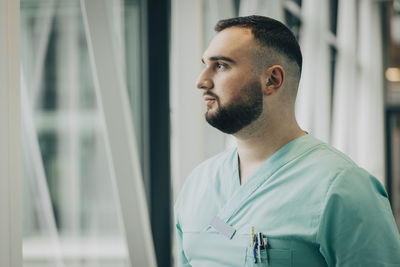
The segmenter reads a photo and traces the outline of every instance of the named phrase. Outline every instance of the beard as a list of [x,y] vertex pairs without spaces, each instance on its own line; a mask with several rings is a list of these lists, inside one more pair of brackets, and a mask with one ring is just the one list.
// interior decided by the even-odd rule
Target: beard
[[257,79],[250,81],[240,89],[238,95],[233,98],[230,102],[223,106],[221,104],[218,97],[211,92],[206,93],[216,98],[217,110],[214,112],[208,109],[205,115],[206,120],[210,125],[227,134],[234,134],[241,130],[257,119],[261,115],[263,108],[263,97],[261,85]]

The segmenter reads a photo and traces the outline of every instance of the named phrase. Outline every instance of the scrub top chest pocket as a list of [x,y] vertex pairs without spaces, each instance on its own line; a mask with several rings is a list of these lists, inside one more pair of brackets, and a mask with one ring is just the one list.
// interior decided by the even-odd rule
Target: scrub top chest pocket
[[248,267],[290,267],[292,266],[292,260],[291,251],[288,249],[266,249],[260,251],[261,262],[258,258],[256,263],[254,257],[254,250],[250,246],[247,250],[246,257],[245,266]]
[[274,247],[270,247],[268,240],[260,231],[259,233],[250,235],[253,236],[250,240],[252,240],[250,246],[248,246],[246,254],[245,265],[246,267],[257,266],[261,267],[265,266],[278,267],[288,267],[292,266],[292,257],[290,249],[279,249]]

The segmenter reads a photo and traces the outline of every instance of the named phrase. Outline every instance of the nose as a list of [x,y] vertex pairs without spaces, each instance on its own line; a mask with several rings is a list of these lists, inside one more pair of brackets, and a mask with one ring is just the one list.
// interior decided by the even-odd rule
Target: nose
[[213,88],[213,82],[211,78],[207,76],[207,69],[205,69],[199,76],[196,83],[197,88],[200,89],[208,90]]

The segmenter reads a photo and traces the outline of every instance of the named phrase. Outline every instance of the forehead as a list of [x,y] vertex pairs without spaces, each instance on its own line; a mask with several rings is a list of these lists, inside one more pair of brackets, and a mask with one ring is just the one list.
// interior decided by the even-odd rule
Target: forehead
[[250,29],[238,27],[231,27],[224,30],[216,34],[216,35],[212,40],[203,55],[203,59],[206,60],[211,57],[216,56],[224,56],[234,58],[232,59],[237,60],[243,57],[248,58],[249,54],[254,53],[254,50],[258,48],[256,42]]

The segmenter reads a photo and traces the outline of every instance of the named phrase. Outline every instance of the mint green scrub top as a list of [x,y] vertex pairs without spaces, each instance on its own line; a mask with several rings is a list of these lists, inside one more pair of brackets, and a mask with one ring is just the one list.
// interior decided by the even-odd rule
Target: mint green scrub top
[[[178,266],[270,266],[275,267],[352,266],[372,267],[387,266],[400,266],[400,236],[394,220],[386,191],[378,180],[358,166],[345,155],[310,135],[305,135],[286,144],[265,162],[244,184],[240,186],[238,170],[238,153],[236,148],[222,153],[204,162],[194,169],[186,180],[174,207],[178,249]],[[254,252],[251,246],[250,230],[252,226],[267,239],[268,247],[260,253],[261,262],[254,263]],[[215,218],[230,229],[234,229],[234,235],[230,236],[209,224]]]

